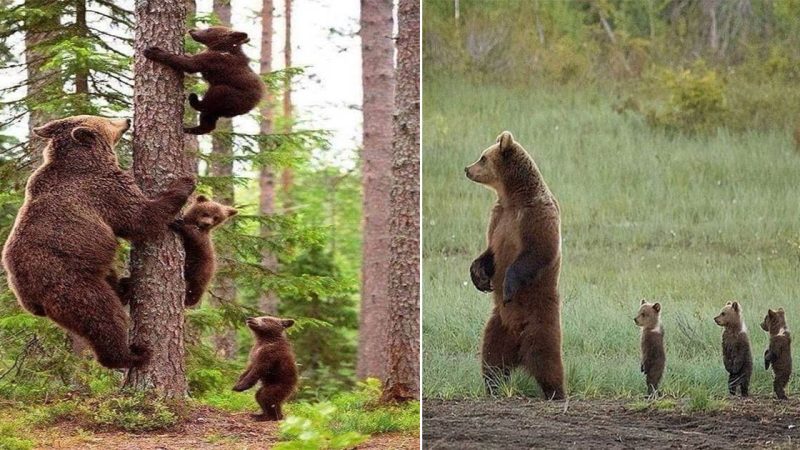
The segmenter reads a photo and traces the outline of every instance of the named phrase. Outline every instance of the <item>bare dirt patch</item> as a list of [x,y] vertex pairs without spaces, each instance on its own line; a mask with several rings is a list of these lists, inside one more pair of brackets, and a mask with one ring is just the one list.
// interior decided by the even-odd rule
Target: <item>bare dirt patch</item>
[[679,405],[669,410],[634,410],[630,401],[612,400],[570,400],[565,411],[565,402],[547,402],[539,400],[514,398],[510,399],[474,399],[454,401],[425,400],[423,404],[423,449],[566,448],[684,448],[701,449],[724,448],[794,448],[800,445],[800,401],[779,402],[771,399],[732,399],[718,412],[687,412]]
[[[175,450],[182,449],[199,450],[222,449],[268,449],[278,442],[278,424],[274,422],[254,422],[248,413],[232,413],[206,408],[200,408],[190,414],[184,422],[168,430],[138,433],[97,429],[89,429],[76,422],[63,422],[37,430],[31,437],[37,442],[37,449],[140,450]],[[420,437],[409,434],[389,433],[380,435],[374,435],[358,449],[418,449]]]

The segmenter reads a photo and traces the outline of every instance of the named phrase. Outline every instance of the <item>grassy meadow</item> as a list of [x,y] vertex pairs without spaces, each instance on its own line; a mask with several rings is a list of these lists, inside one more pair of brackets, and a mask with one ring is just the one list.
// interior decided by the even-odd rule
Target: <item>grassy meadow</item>
[[[644,396],[645,382],[639,370],[639,330],[632,321],[642,298],[661,301],[668,362],[661,389],[667,396],[708,399],[727,396],[726,375],[721,356],[721,329],[712,320],[727,300],[741,301],[753,348],[754,366],[751,394],[771,395],[772,373],[763,369],[763,354],[768,338],[759,325],[768,308],[785,307],[789,328],[800,323],[800,198],[798,183],[800,159],[787,132],[733,134],[720,129],[714,137],[671,135],[649,128],[641,118],[612,111],[613,95],[607,89],[559,87],[515,88],[475,84],[455,78],[427,77],[423,85],[423,396],[427,398],[464,398],[484,395],[479,362],[480,337],[492,303],[490,295],[478,292],[469,280],[469,264],[485,248],[485,231],[495,194],[463,177],[463,167],[474,161],[502,130],[509,130],[532,155],[562,207],[563,254],[560,290],[562,298],[563,351],[570,396],[635,398]],[[527,376],[516,375],[507,394],[538,395],[538,388]],[[789,385],[789,395],[800,395],[800,379],[795,375]],[[800,352],[794,352],[796,368]]]

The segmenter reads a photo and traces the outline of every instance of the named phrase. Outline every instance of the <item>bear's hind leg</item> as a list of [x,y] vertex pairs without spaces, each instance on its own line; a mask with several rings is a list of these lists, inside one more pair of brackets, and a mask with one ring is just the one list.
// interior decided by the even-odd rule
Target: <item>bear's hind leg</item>
[[518,338],[503,325],[499,315],[493,314],[485,327],[482,346],[482,373],[486,392],[492,396],[498,395],[500,387],[509,382],[512,369],[519,363],[518,353],[519,349]]
[[108,368],[128,368],[141,366],[149,362],[150,353],[148,348],[138,345],[128,346],[128,328],[127,317],[118,296],[104,279],[78,279],[73,285],[73,291],[55,301],[48,304],[47,311],[48,316],[61,326],[84,338],[91,346],[100,364]]
[[268,385],[262,385],[256,393],[256,399],[262,409],[262,420],[274,421],[283,419],[282,408],[282,403],[286,400],[293,390],[292,386],[281,384],[272,384]]
[[198,126],[189,128],[184,127],[184,132],[190,134],[196,135],[200,135],[209,133],[215,129],[218,116],[210,114],[206,112],[201,112]]
[[563,365],[561,354],[560,330],[546,330],[531,324],[522,333],[525,337],[521,344],[522,364],[530,375],[535,379],[542,390],[544,398],[548,400],[561,400],[565,398],[564,375]]

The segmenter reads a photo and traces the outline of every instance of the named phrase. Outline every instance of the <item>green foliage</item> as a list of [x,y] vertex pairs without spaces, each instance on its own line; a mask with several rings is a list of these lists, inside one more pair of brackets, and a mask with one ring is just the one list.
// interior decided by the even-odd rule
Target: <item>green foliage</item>
[[282,442],[274,446],[275,450],[314,449],[343,449],[352,448],[366,441],[368,436],[352,431],[342,432],[335,432],[330,426],[330,422],[337,410],[331,403],[321,403],[312,408],[306,408],[304,417],[294,416],[289,416],[281,423],[280,428]]
[[156,399],[141,392],[124,392],[100,400],[93,409],[91,417],[96,424],[110,426],[128,431],[146,431],[167,428],[177,423],[179,418],[163,400]]
[[35,442],[20,435],[20,424],[15,422],[0,422],[0,449],[5,450],[29,450],[34,448]]
[[716,132],[717,128],[723,125],[727,111],[724,84],[715,71],[706,68],[701,60],[690,69],[674,71],[665,71],[662,77],[662,81],[669,94],[669,100],[666,109],[661,111],[647,111],[647,121],[652,126],[662,128],[672,132],[682,131],[689,133],[705,133]]

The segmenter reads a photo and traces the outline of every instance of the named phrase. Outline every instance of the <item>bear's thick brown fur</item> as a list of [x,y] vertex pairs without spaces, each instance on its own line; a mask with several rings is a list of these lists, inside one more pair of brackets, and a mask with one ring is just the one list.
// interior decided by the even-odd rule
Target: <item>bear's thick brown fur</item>
[[132,175],[119,167],[114,147],[131,123],[126,119],[115,120],[92,116],[75,116],[51,122],[33,131],[50,142],[44,151],[44,162],[28,180],[25,199],[3,251],[3,264],[8,274],[9,284],[23,308],[35,315],[48,317],[62,327],[84,338],[92,347],[100,364],[110,368],[128,368],[147,364],[150,352],[145,346],[128,345],[128,323],[121,299],[115,291],[116,276],[113,269],[119,237],[141,242],[168,231],[168,226],[194,189],[194,179],[190,177],[176,179],[165,192],[152,199],[146,197],[135,183]]
[[498,200],[493,209],[487,235],[488,249],[473,262],[470,270],[473,282],[480,291],[494,291],[494,308],[484,331],[482,354],[483,375],[488,393],[495,394],[500,383],[508,379],[513,368],[522,366],[535,378],[547,399],[564,399],[565,391],[561,347],[561,325],[558,283],[561,260],[561,246],[559,205],[545,183],[535,163],[522,146],[515,142],[510,132],[503,132],[497,139],[497,143],[485,150],[479,160],[465,169],[467,178],[495,190]]
[[779,308],[776,312],[770,309],[761,324],[761,328],[769,333],[769,345],[764,355],[765,369],[769,370],[771,364],[774,374],[774,380],[773,385],[774,391],[778,399],[785,400],[789,398],[786,396],[785,389],[791,376],[792,370],[791,343],[791,336],[785,320],[785,314],[783,308]]
[[653,395],[657,393],[658,387],[665,368],[666,358],[663,339],[664,333],[660,317],[661,306],[659,302],[651,303],[642,300],[638,314],[634,319],[635,324],[642,328],[641,339],[641,361],[640,370],[646,375],[647,390],[649,395]]
[[259,103],[265,92],[265,85],[258,75],[250,68],[248,58],[241,49],[241,45],[249,41],[248,34],[220,26],[215,26],[204,29],[194,29],[189,31],[190,36],[196,41],[206,46],[208,50],[192,56],[172,54],[158,47],[150,47],[144,51],[144,57],[159,62],[179,71],[190,73],[200,72],[202,76],[209,84],[209,88],[200,101],[195,93],[189,94],[189,104],[196,110],[200,112],[199,125],[192,128],[184,128],[185,133],[196,134],[204,134],[215,130],[217,120],[221,117],[233,117],[247,113]]
[[731,395],[735,395],[738,386],[742,397],[748,397],[749,382],[752,372],[752,356],[748,333],[742,314],[742,309],[739,302],[728,302],[719,315],[714,318],[715,322],[720,326],[724,327],[722,338],[722,345],[724,365],[729,374],[728,388]]
[[182,219],[174,222],[171,227],[182,236],[186,255],[184,274],[186,289],[185,306],[193,306],[199,302],[216,270],[216,258],[213,243],[209,232],[239,212],[235,209],[213,201],[202,195],[198,195],[185,212]]
[[283,416],[281,406],[293,394],[297,386],[298,374],[294,356],[291,345],[284,332],[285,329],[291,327],[295,322],[290,319],[282,319],[269,316],[254,318],[249,318],[246,322],[254,334],[256,340],[250,352],[248,365],[232,390],[239,392],[253,387],[260,379],[261,386],[256,393],[255,397],[262,409],[262,414],[254,416],[257,420],[281,420]]

